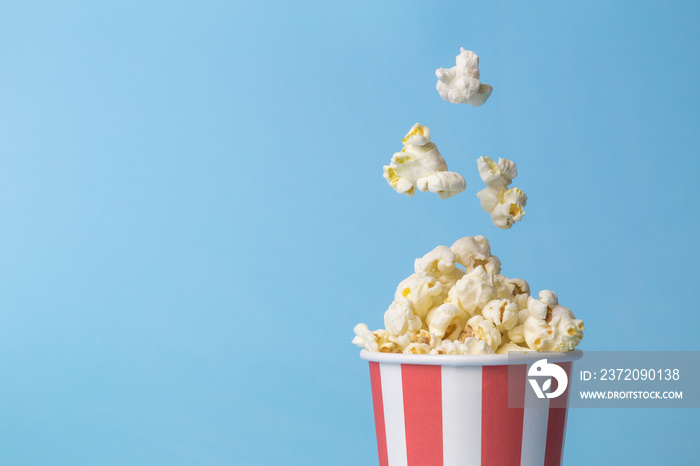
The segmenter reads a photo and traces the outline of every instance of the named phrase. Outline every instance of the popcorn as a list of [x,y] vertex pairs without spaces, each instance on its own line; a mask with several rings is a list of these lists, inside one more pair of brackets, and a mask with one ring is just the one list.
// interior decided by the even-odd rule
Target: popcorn
[[555,305],[559,304],[558,300],[558,296],[552,291],[548,290],[544,290],[540,292],[538,296],[539,296],[541,302],[548,305]]
[[357,345],[371,351],[376,351],[388,353],[400,353],[405,345],[401,345],[396,341],[397,339],[388,332],[382,329],[371,332],[366,324],[361,323],[356,326],[354,330],[356,335],[352,342]]
[[362,323],[356,325],[354,329],[356,336],[351,342],[356,345],[364,348],[370,351],[378,351],[379,349],[376,336],[371,332],[366,324]]
[[501,345],[501,334],[491,321],[485,319],[483,316],[475,315],[468,320],[465,330],[460,334],[459,339],[460,341],[464,341],[469,337],[484,341],[495,351]]
[[430,354],[494,354],[493,350],[485,341],[470,337],[466,338],[463,342],[458,340],[454,341],[448,340],[442,340],[440,345],[433,350],[432,350]]
[[414,269],[416,273],[422,272],[430,274],[434,274],[438,272],[442,274],[447,274],[455,270],[456,266],[455,263],[458,259],[452,249],[445,246],[438,246],[421,258],[415,260],[414,265]]
[[488,345],[486,341],[471,337],[467,337],[464,341],[456,341],[455,344],[460,350],[462,354],[493,354],[494,352],[493,348],[489,345]]
[[445,303],[429,311],[425,320],[430,332],[441,338],[445,338],[452,339],[460,333],[468,317],[466,313],[456,305],[449,303]]
[[434,304],[439,306],[447,297],[448,291],[453,287],[456,282],[462,278],[465,274],[463,270],[457,267],[456,257],[450,248],[443,246],[438,246],[421,258],[415,260],[414,265],[414,269],[416,273],[424,273],[433,277],[442,284],[441,294],[434,297]]
[[411,342],[412,344],[412,335],[408,333],[407,333],[400,336],[396,337],[396,343],[401,351],[403,351]]
[[[495,257],[491,255],[489,241],[484,237],[480,235],[474,237],[467,236],[456,241],[450,248],[456,257],[457,262],[464,267],[467,271],[471,271],[478,265],[484,265],[490,258]],[[500,260],[498,263],[500,268]]]
[[459,352],[459,351],[455,346],[455,342],[448,339],[441,341],[439,345],[435,349],[430,352],[430,354],[464,354]]
[[421,318],[425,317],[427,312],[435,303],[436,297],[440,304],[443,299],[440,299],[443,287],[441,282],[424,272],[419,272],[411,275],[400,283],[397,288],[395,295],[395,300],[405,298],[411,301],[414,314]]
[[517,188],[511,188],[503,194],[498,203],[491,212],[492,222],[498,227],[502,229],[508,229],[512,227],[515,222],[520,222],[525,213],[524,208],[527,201],[527,197],[524,192]]
[[449,291],[458,281],[464,277],[465,273],[461,268],[456,268],[454,271],[447,274],[436,274],[435,278],[442,284],[442,292],[440,296],[436,296],[434,303],[442,303],[447,299]]
[[525,337],[523,333],[524,329],[524,320],[522,323],[507,331],[506,335],[510,342],[517,343],[525,343]]
[[442,341],[439,337],[423,329],[422,328],[419,332],[411,337],[410,342],[403,351],[406,354],[428,354],[430,353],[435,354]]
[[507,159],[499,158],[497,163],[488,157],[480,157],[477,161],[479,174],[483,182],[488,186],[496,188],[506,188],[517,175],[517,168],[515,163]]
[[400,346],[396,342],[396,338],[385,330],[381,329],[372,332],[376,339],[378,346],[378,351],[386,353],[397,353],[401,352]]
[[430,350],[429,345],[421,343],[411,343],[404,349],[403,354],[428,354]]
[[496,352],[496,354],[507,354],[510,352],[517,352],[522,353],[531,352],[535,351],[525,347],[524,347],[512,342],[507,343],[502,345]]
[[555,293],[546,289],[539,294],[540,300],[531,297],[528,301],[528,316],[522,327],[522,334],[527,346],[538,351],[569,351],[575,348],[583,337],[584,326],[582,321],[575,318],[571,310],[558,304],[558,299]]
[[556,292],[545,290],[540,292],[537,299],[531,296],[528,283],[521,279],[512,279],[500,274],[500,260],[491,254],[490,243],[482,236],[460,238],[451,247],[439,246],[414,261],[414,273],[400,283],[395,293],[395,299],[384,314],[385,329],[372,331],[364,324],[357,324],[353,343],[367,350],[389,353],[420,354],[506,354],[510,351],[522,352],[535,351],[570,351],[579,344],[583,336],[583,323],[567,308],[560,305]]
[[511,279],[499,274],[494,276],[494,281],[497,287],[498,297],[505,298],[518,305],[519,310],[527,308],[527,300],[530,296],[530,290],[529,285],[525,280],[519,279]]
[[[357,324],[353,343],[370,351],[411,354],[500,354],[510,351],[569,351],[576,347],[583,337],[583,324],[569,309],[559,305],[557,294],[547,290],[540,292],[538,300],[531,296],[528,283],[521,279],[511,279],[501,274],[501,260],[491,253],[489,241],[481,235],[464,237],[454,242],[451,247],[439,246],[414,262],[414,272],[398,284],[393,301],[384,314],[385,328],[371,332],[366,324]],[[416,122],[402,140],[403,148],[392,156],[390,164],[383,167],[383,176],[395,192],[413,197],[417,191],[435,193],[444,200],[465,191],[466,181],[459,173],[449,171],[445,160],[432,140],[429,128]],[[497,162],[484,156],[477,160],[479,174],[486,187],[477,193],[482,208],[490,214],[493,224],[502,229],[509,229],[523,218],[528,197],[520,188],[510,186],[518,174],[515,162],[500,157]],[[458,104],[483,105],[492,93],[492,86],[480,82],[479,56],[461,47],[454,68],[437,68],[437,90],[444,101]]]
[[389,165],[383,167],[383,175],[392,188],[398,192],[413,197],[415,190],[435,192],[442,200],[451,197],[465,190],[466,183],[463,177],[457,173],[448,171],[447,164],[434,143],[430,142],[430,131],[426,126],[416,123],[402,140],[404,146],[402,151],[394,154]]
[[484,306],[482,313],[483,317],[487,319],[494,324],[501,333],[511,329],[518,324],[518,316],[519,308],[517,304],[511,302],[504,298],[500,298],[491,301]]
[[423,125],[416,123],[409,131],[402,140],[402,144],[405,145],[424,146],[431,142],[430,132],[429,128]]
[[391,335],[398,336],[409,332],[413,332],[417,331],[421,328],[422,324],[421,318],[414,313],[412,306],[412,302],[406,298],[402,298],[393,302],[389,307],[385,313],[384,318],[386,329]]
[[[540,300],[533,297],[529,297],[527,303],[527,307],[529,314],[539,320],[542,320],[546,319],[548,313],[551,314],[551,307],[548,305],[552,302],[545,300],[549,297],[544,292],[540,292]],[[546,299],[542,299],[542,295],[544,295]],[[552,304],[558,304],[558,300]]]
[[446,302],[455,304],[470,315],[475,313],[487,303],[497,297],[497,291],[493,281],[493,277],[487,273],[483,266],[479,265],[474,270],[467,274],[461,279],[450,289]]
[[521,221],[525,213],[524,208],[528,199],[523,191],[518,188],[507,188],[517,175],[516,164],[508,159],[499,158],[497,163],[488,157],[483,156],[477,160],[480,176],[487,186],[477,194],[483,209],[491,215],[494,225],[502,229],[510,229],[515,222]]
[[436,339],[434,338],[432,333],[429,332],[422,328],[417,334],[411,336],[411,343],[418,343],[427,344],[432,347]]
[[442,98],[446,101],[457,104],[467,103],[473,106],[479,106],[484,104],[493,90],[492,86],[480,83],[479,62],[479,57],[473,52],[460,47],[460,53],[456,58],[456,66],[448,69],[444,68],[437,68],[436,73],[438,80],[436,88]]
[[455,172],[445,171],[440,171],[433,174],[416,180],[416,185],[421,192],[428,191],[439,194],[437,195],[443,199],[446,199],[460,193],[466,189],[466,183],[462,175]]
[[480,260],[475,261],[475,267],[479,266],[483,266],[486,271],[489,275],[494,275],[498,274],[501,270],[501,263],[497,256],[491,255],[487,259],[483,261],[478,261]]

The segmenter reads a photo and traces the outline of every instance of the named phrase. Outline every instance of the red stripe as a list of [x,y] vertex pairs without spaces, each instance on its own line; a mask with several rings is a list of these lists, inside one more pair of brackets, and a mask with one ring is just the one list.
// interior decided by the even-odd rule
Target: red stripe
[[[482,371],[482,419],[481,466],[520,466],[523,428],[524,404],[526,365],[516,366],[507,366],[483,366]],[[510,382],[513,395],[523,400],[511,400],[511,404],[522,406],[518,408],[509,408],[508,394],[509,390],[509,371],[511,378]]]
[[370,373],[375,421],[375,425],[380,466],[388,466],[388,459],[386,437],[381,380],[379,362],[369,362]]
[[[569,386],[567,390],[561,395],[555,398],[550,399],[550,406],[548,418],[545,459],[544,466],[560,466],[562,462],[562,457],[567,411],[567,405],[569,393]],[[556,363],[565,370],[570,381],[572,362]],[[551,392],[556,391],[556,379],[553,378]]]
[[405,364],[401,366],[407,453],[407,460],[408,466],[443,466],[441,367],[437,366]]

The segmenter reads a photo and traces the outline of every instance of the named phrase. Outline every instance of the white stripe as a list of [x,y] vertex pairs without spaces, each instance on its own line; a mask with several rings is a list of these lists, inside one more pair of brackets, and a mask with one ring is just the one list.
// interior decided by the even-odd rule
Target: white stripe
[[442,384],[443,449],[443,466],[462,466],[473,463],[481,464],[481,422],[482,400],[482,368],[478,366],[443,366],[441,370]]
[[386,436],[388,459],[389,466],[407,466],[407,456],[405,430],[404,410],[402,386],[401,368],[401,364],[380,363],[380,370],[385,423]]
[[571,365],[571,370],[569,376],[569,380],[570,382],[568,388],[569,391],[567,399],[565,416],[564,429],[562,440],[561,456],[559,465],[563,464],[564,450],[566,443],[566,434],[569,416],[570,412],[569,411],[569,406],[572,394],[571,389],[571,377],[573,373],[574,375],[573,368],[574,364],[572,360]]
[[[545,458],[547,430],[550,400],[548,398],[542,399],[538,399],[533,389],[530,385],[526,376],[524,391],[525,389],[525,405],[523,423],[523,434],[521,452],[521,466],[539,466],[544,465]],[[528,373],[530,366],[532,365],[528,365]],[[542,379],[538,382],[542,383]]]

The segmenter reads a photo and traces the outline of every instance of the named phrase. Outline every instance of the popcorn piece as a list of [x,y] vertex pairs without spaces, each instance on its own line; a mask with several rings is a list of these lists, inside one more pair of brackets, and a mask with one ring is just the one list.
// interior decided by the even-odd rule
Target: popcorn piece
[[508,300],[517,304],[519,309],[523,309],[527,308],[527,300],[530,295],[530,289],[528,284],[525,280],[519,279],[512,279],[505,277],[502,275],[497,275],[493,277],[497,287],[499,297],[508,299]]
[[403,351],[404,354],[427,354],[431,351],[429,345],[422,343],[410,343]]
[[[442,302],[441,296],[443,287],[441,282],[424,272],[419,272],[411,275],[400,283],[397,288],[395,295],[395,301],[404,298],[409,299],[412,304],[412,308],[415,314],[422,319],[433,306]],[[438,301],[435,301],[436,297]]]
[[468,338],[475,338],[486,342],[494,352],[501,344],[501,334],[492,322],[479,315],[475,315],[468,320],[464,332],[460,333],[459,340],[464,341]]
[[375,336],[378,347],[378,351],[386,353],[399,353],[402,351],[400,347],[396,342],[396,338],[390,334],[386,330],[380,329],[371,333]]
[[523,333],[524,329],[524,321],[523,324],[518,325],[510,330],[508,330],[506,334],[509,340],[514,343],[525,343],[525,338]]
[[[476,266],[485,264],[491,258],[496,256],[491,256],[490,245],[485,237],[479,235],[474,237],[468,236],[457,240],[450,248],[456,257],[457,262],[464,267],[468,271],[473,270]],[[500,260],[499,265],[500,268]]]
[[[461,347],[462,354],[494,354],[494,350],[483,340],[471,337],[467,337],[462,343],[462,349]],[[456,341],[457,346],[461,341]]]
[[362,323],[356,325],[354,329],[356,336],[352,341],[352,343],[360,347],[362,347],[370,351],[378,351],[379,347],[377,343],[377,339],[375,335],[371,332],[366,324]]
[[464,277],[465,273],[461,268],[455,268],[455,270],[448,274],[441,274],[435,277],[441,283],[443,288],[440,296],[435,298],[434,302],[437,304],[442,303],[447,299],[449,291],[458,281]]
[[492,274],[496,274],[500,272],[501,266],[500,260],[490,252],[490,245],[487,239],[480,235],[473,237],[467,236],[456,241],[450,248],[454,253],[457,258],[458,263],[464,266],[467,272],[470,272],[480,265],[484,267],[487,273]]
[[558,299],[555,293],[546,290],[539,293],[539,300],[530,297],[527,308],[529,315],[522,326],[522,335],[529,348],[539,351],[569,351],[574,349],[580,342],[583,337],[584,326],[582,321],[575,318],[571,310],[558,304]]
[[477,193],[477,197],[479,198],[482,209],[490,214],[498,204],[500,200],[503,191],[499,188],[488,186]]
[[559,304],[558,300],[558,296],[553,291],[549,290],[540,291],[539,296],[541,302],[546,304],[549,305],[555,305]]
[[518,316],[519,308],[517,304],[511,302],[504,298],[500,298],[491,301],[484,306],[482,313],[483,317],[493,323],[501,333],[506,332],[514,327],[518,324]]
[[507,189],[513,179],[517,174],[516,164],[509,160],[500,158],[497,164],[491,158],[483,156],[477,160],[480,176],[488,186],[477,194],[483,209],[491,215],[494,225],[502,229],[510,229],[515,222],[521,221],[525,213],[524,208],[528,199],[523,191],[518,188]]
[[541,300],[536,299],[533,297],[529,297],[527,303],[527,307],[529,314],[539,320],[545,320],[549,312],[551,315],[551,307],[546,303]]
[[449,340],[441,340],[440,345],[434,350],[434,354],[459,354],[456,349],[453,341]]
[[428,191],[435,193],[442,199],[446,199],[462,192],[466,189],[466,182],[462,175],[455,172],[445,171],[440,171],[433,174],[416,180],[416,185],[421,192]]
[[521,308],[521,309],[518,313],[519,325],[523,325],[524,323],[530,315],[527,306],[525,308]]
[[412,308],[412,302],[408,299],[402,298],[393,302],[385,312],[384,319],[386,329],[391,335],[398,336],[405,334],[407,332],[413,332],[417,331],[421,328],[422,324],[420,317],[416,316]]
[[461,331],[468,317],[466,313],[456,305],[449,303],[445,303],[431,310],[428,314],[425,320],[429,331],[436,336],[440,338],[454,339]]
[[371,351],[376,351],[388,353],[400,353],[405,345],[399,345],[396,338],[383,329],[373,331],[369,331],[367,325],[361,323],[356,326],[354,330],[357,336],[353,339],[352,343]]
[[510,340],[507,334],[507,331],[501,333],[501,344],[499,348],[506,344],[510,342]]
[[[433,354],[437,354],[437,349],[441,344],[442,341],[441,338],[434,334],[429,332],[422,328],[419,332],[411,337],[410,343],[407,347],[410,352],[416,351],[419,347],[417,346],[420,345],[420,351],[426,347],[421,345],[428,345],[429,353]],[[426,354],[424,353],[418,353],[421,354]]]
[[441,304],[447,297],[448,292],[454,285],[459,280],[464,276],[464,272],[456,266],[456,262],[457,258],[450,248],[443,246],[438,246],[421,258],[415,260],[414,265],[414,270],[418,273],[425,273],[437,279],[442,285],[441,295],[435,297],[433,301],[435,305]]
[[502,345],[496,352],[496,354],[507,354],[511,352],[523,353],[535,351],[512,342],[507,343]]
[[482,156],[477,161],[479,174],[484,183],[488,186],[496,188],[501,188],[505,189],[517,175],[517,168],[515,163],[507,159],[499,158],[497,163],[488,157]]
[[421,258],[415,260],[414,265],[414,269],[416,273],[423,272],[433,275],[437,272],[444,274],[454,271],[456,267],[455,262],[457,261],[457,257],[450,247],[443,246],[438,246]]
[[402,140],[402,144],[405,145],[424,146],[431,142],[430,132],[429,128],[423,125],[416,123],[409,131]]
[[416,335],[411,336],[411,343],[423,343],[432,346],[433,338],[432,334],[425,329],[421,329]]
[[[493,354],[494,352],[493,348],[489,345],[488,345],[486,341],[471,337],[467,337],[462,343],[462,349],[461,347],[462,354]],[[458,345],[459,341],[454,344]]]
[[436,347],[433,354],[493,354],[494,351],[485,341],[470,337],[469,337],[462,341],[442,340],[440,345]]
[[515,222],[520,222],[525,213],[524,208],[527,201],[527,195],[518,188],[512,188],[505,192],[505,193],[491,212],[492,222],[498,227],[502,229],[508,229],[512,227]]
[[524,324],[526,320],[530,317],[530,313],[526,305],[518,312],[518,325],[507,331],[506,335],[511,342],[518,343],[525,343],[525,338],[523,334]]
[[493,255],[483,261],[475,261],[475,266],[483,266],[486,271],[489,275],[494,275],[498,274],[501,270],[501,263],[497,256]]
[[497,290],[497,294],[499,298],[504,298],[509,299],[514,296],[515,285],[510,282],[508,278],[501,274],[495,274],[493,277],[495,286]]
[[488,274],[483,266],[479,265],[472,271],[467,274],[461,279],[450,289],[446,302],[455,304],[467,313],[471,315],[475,313],[490,301],[497,297],[497,291],[493,280],[493,276]]
[[484,104],[493,90],[492,86],[480,83],[479,62],[479,57],[473,52],[461,48],[460,53],[456,58],[456,66],[448,69],[444,68],[437,68],[436,73],[438,80],[436,88],[442,98],[446,101],[457,104],[467,103],[473,106],[479,106]]
[[412,335],[408,333],[407,333],[400,336],[396,337],[396,343],[399,347],[399,348],[402,352],[412,341]]
[[421,191],[428,190],[437,194],[443,199],[451,197],[465,190],[466,183],[463,177],[457,173],[448,171],[447,164],[434,143],[430,142],[430,132],[427,127],[416,123],[402,140],[404,146],[402,151],[394,154],[389,165],[383,167],[383,175],[392,188],[398,192],[410,196],[414,196],[416,188]]

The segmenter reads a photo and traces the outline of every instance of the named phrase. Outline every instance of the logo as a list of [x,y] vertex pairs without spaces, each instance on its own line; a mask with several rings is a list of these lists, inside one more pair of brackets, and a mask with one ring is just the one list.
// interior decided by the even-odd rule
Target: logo
[[[547,363],[547,359],[541,359],[534,363],[530,368],[528,372],[528,380],[538,398],[554,398],[559,396],[566,390],[568,383],[568,378],[566,372],[559,366],[555,364],[551,364]],[[551,389],[552,378],[557,380],[557,387],[554,392],[546,393]],[[532,377],[549,377],[543,383],[541,388],[536,378]]]

